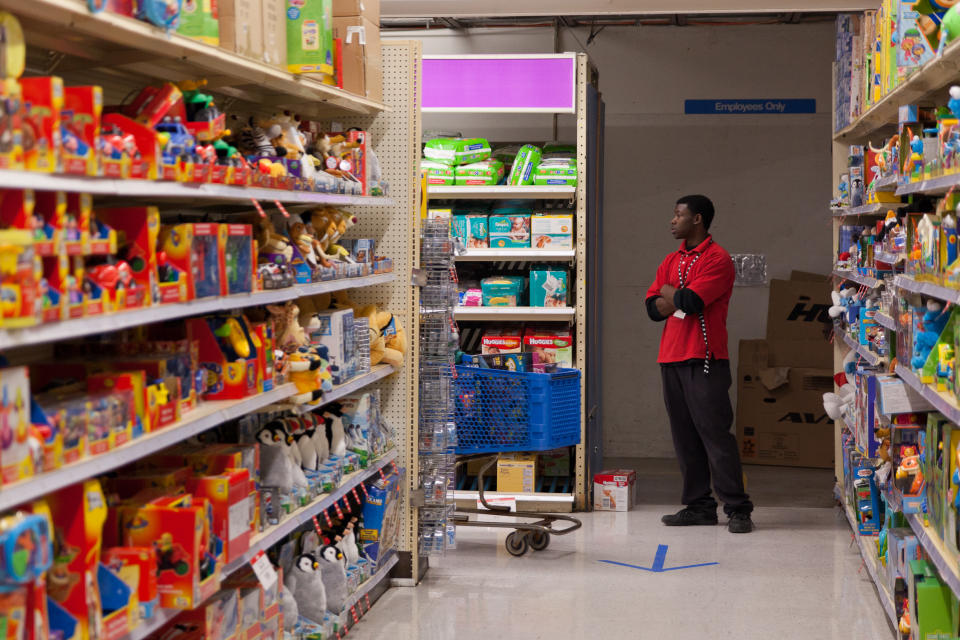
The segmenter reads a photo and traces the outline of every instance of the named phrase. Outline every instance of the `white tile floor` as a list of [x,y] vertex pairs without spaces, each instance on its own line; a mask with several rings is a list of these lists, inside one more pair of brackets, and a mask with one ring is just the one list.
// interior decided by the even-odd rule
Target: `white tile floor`
[[[457,550],[432,567],[419,588],[392,588],[349,635],[354,640],[456,640],[605,638],[710,639],[791,639],[828,638],[885,640],[893,637],[841,512],[830,508],[759,508],[754,515],[758,530],[748,535],[732,535],[723,527],[666,528],[658,522],[664,506],[642,505],[630,513],[582,513],[584,528],[566,537],[555,537],[548,550],[518,558],[508,555],[503,546],[504,532],[490,529],[459,529]],[[650,568],[658,545],[668,545],[665,567],[714,562],[718,565],[656,573],[599,562],[606,559]]]

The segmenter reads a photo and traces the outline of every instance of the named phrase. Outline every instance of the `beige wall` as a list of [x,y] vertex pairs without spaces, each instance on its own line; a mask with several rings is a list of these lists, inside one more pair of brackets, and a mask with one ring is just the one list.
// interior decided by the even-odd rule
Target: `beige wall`
[[[672,451],[655,360],[660,328],[647,320],[642,302],[659,261],[676,246],[667,229],[674,201],[683,194],[700,191],[716,202],[715,239],[732,253],[766,253],[771,277],[787,277],[792,269],[826,272],[829,264],[830,221],[825,207],[831,190],[830,96],[834,25],[827,23],[809,25],[649,28],[607,27],[586,50],[600,73],[600,86],[606,106],[603,316],[603,419],[605,452],[621,456],[665,456]],[[551,29],[499,29],[460,34],[447,31],[404,32],[424,40],[424,54],[550,52],[554,46]],[[684,116],[685,98],[817,98],[816,116]],[[427,115],[423,128],[458,126],[469,134],[485,134],[494,139],[522,138],[534,141],[550,137],[550,122],[542,118],[471,117],[476,125],[465,128],[462,119]],[[737,288],[734,293],[729,320],[731,363],[735,369],[738,340],[765,336],[767,288]],[[560,51],[581,50],[588,33],[580,30],[562,37]]]

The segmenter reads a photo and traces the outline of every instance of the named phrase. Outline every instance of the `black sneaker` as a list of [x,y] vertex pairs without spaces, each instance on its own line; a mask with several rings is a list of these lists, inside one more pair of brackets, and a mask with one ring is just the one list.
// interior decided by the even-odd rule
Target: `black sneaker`
[[729,517],[728,528],[729,532],[734,533],[748,533],[752,531],[754,527],[750,514],[746,513],[734,513]]
[[664,515],[661,520],[666,526],[709,526],[718,524],[718,518],[715,511],[711,512],[710,511],[693,509],[688,507],[683,509],[675,514]]

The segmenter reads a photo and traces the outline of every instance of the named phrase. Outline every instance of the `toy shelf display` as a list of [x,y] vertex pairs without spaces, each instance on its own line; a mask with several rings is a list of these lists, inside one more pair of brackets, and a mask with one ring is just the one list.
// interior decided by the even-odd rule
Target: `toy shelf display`
[[[185,3],[181,15],[165,11],[181,3],[114,0],[0,1],[0,103],[5,128],[0,145],[0,524],[0,537],[18,557],[17,570],[0,572],[2,621],[9,637],[138,640],[195,630],[197,637],[246,638],[293,636],[317,640],[345,636],[397,577],[420,580],[425,570],[408,495],[417,485],[417,407],[410,405],[420,363],[407,356],[407,333],[418,329],[410,283],[417,261],[418,146],[408,133],[419,130],[419,42],[379,43],[379,17],[326,0],[301,2],[299,16],[333,26],[322,38],[320,67],[288,40],[285,2],[266,0]],[[37,77],[25,60],[56,58],[56,76]],[[346,43],[346,29],[364,36]]]
[[[581,370],[581,445],[556,453],[567,463],[553,465],[545,476],[541,468],[537,483],[516,488],[492,474],[486,495],[507,497],[520,492],[519,501],[532,510],[566,510],[588,508],[592,493],[588,480],[601,464],[591,443],[599,437],[598,391],[586,371],[598,366],[599,353],[592,352],[596,328],[587,321],[597,300],[587,283],[598,281],[598,273],[588,279],[589,258],[598,247],[597,228],[589,221],[599,219],[598,185],[592,178],[600,172],[599,141],[588,136],[587,129],[598,118],[600,99],[590,79],[590,63],[584,54],[538,55],[425,56],[423,82],[425,131],[421,159],[430,200],[423,214],[429,220],[442,219],[449,224],[454,241],[459,304],[453,314],[459,326],[458,364],[541,372],[557,366]],[[532,123],[529,139],[513,130],[507,138],[492,124],[481,125],[475,114],[525,113]],[[457,501],[477,490],[475,474],[465,467],[456,479]],[[513,73],[525,80],[490,85],[490,79]]]

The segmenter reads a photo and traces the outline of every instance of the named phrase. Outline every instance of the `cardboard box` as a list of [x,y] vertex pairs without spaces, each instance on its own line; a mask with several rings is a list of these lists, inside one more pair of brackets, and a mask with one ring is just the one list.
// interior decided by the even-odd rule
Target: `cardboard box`
[[365,70],[366,94],[368,99],[377,102],[383,102],[383,74],[382,59],[378,58],[368,57]]
[[220,47],[257,60],[262,59],[264,54],[264,39],[263,0],[219,0],[219,13]]
[[381,14],[380,0],[333,0],[333,18],[342,17],[361,16],[378,26],[380,25],[380,12]]
[[263,49],[262,58],[264,62],[270,65],[286,69],[286,0],[261,0],[262,18],[262,29]]
[[333,22],[333,37],[342,40],[342,51],[341,64],[344,89],[357,95],[369,97],[369,87],[366,78],[366,72],[368,60],[378,66],[382,64],[381,42],[378,26],[360,15],[350,17],[334,17]]
[[831,326],[828,310],[831,304],[831,286],[828,277],[794,271],[790,280],[771,280],[767,321],[767,338],[770,354],[770,366],[825,368],[833,368],[833,350],[827,339]]
[[822,405],[822,394],[833,390],[832,369],[769,367],[768,342],[761,340],[744,340],[740,342],[738,377],[737,440],[743,462],[749,464],[833,468],[834,448],[834,423],[826,414]]
[[630,511],[637,502],[637,491],[636,472],[632,470],[617,469],[602,471],[594,475],[594,511]]
[[536,454],[503,454],[497,462],[497,492],[525,493],[532,493],[535,489],[537,458]]

